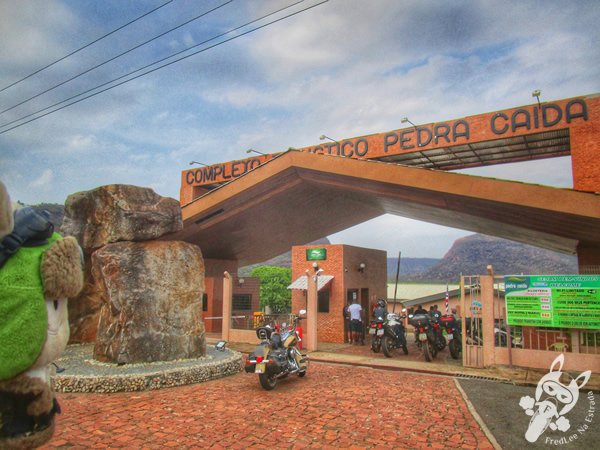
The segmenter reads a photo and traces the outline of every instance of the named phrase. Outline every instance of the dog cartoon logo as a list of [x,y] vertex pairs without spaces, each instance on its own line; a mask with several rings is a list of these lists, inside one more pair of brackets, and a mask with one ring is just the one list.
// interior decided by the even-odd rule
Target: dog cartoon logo
[[521,397],[519,404],[531,418],[525,437],[531,443],[535,442],[548,427],[552,430],[568,431],[571,425],[569,421],[565,416],[577,403],[579,396],[579,391],[588,381],[591,375],[590,370],[581,373],[576,379],[572,379],[567,386],[560,381],[564,359],[564,354],[560,354],[553,362],[548,373],[541,378],[537,385],[534,399],[529,396]]

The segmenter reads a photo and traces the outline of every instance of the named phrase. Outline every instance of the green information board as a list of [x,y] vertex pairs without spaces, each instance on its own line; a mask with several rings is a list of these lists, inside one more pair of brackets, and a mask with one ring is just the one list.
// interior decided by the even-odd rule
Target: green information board
[[327,258],[327,250],[324,248],[314,248],[310,249],[306,249],[306,257],[307,261],[311,261],[326,260]]
[[567,328],[600,329],[600,275],[558,275],[554,276],[504,276],[507,321],[509,325],[516,325]]

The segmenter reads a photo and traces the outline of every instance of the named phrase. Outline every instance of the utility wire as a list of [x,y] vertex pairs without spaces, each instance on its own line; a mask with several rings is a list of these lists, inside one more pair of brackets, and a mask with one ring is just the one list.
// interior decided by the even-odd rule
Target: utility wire
[[74,76],[43,91],[0,112],[0,114],[7,112],[32,100],[65,84],[78,78],[83,75],[88,73],[110,62],[159,38],[194,21],[213,12],[218,9],[219,9],[232,2],[234,0],[229,0],[224,3],[189,20],[154,37],[125,51]]
[[136,18],[117,28],[104,35],[81,47],[45,66],[22,78],[6,86],[0,90],[2,92],[7,89],[29,78],[54,65],[75,54],[96,43],[105,38],[126,27],[143,18],[156,11],[173,2],[175,0],[168,0],[168,1]]
[[165,61],[185,52],[236,31],[251,24],[259,21],[297,5],[305,0],[300,0],[296,2],[258,18],[206,40],[165,57],[118,77],[86,90],[53,104],[29,114],[20,117],[4,124],[0,124],[0,128],[3,128],[52,108],[100,88],[127,77],[142,70],[146,69],[159,63]]
[[[284,16],[230,38],[207,47],[175,60],[164,64],[116,84],[79,99],[14,126],[0,131],[0,135],[44,117],[107,91],[122,85],[158,70],[221,45],[281,21],[328,2],[330,0],[323,0],[320,2]],[[91,89],[83,93],[76,95],[70,98],[75,98],[104,85],[130,75],[138,71],[162,61],[160,60],[145,67]],[[280,10],[258,19],[254,20],[223,34],[210,39],[207,42],[214,39],[255,22],[280,11]],[[36,114],[54,106],[53,105],[37,112],[0,126],[3,127],[30,116]],[[282,10],[295,5],[303,0],[300,1],[282,9]],[[163,59],[171,59],[175,54]],[[56,104],[64,103],[68,99]]]

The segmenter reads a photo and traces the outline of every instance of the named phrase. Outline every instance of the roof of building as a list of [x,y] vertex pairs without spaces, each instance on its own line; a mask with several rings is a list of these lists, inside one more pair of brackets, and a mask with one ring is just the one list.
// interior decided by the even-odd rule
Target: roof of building
[[[429,284],[407,283],[399,283],[396,295],[397,301],[405,303],[408,301],[440,293],[445,293],[447,285],[445,284]],[[387,297],[389,301],[393,301],[394,297],[395,283],[388,283],[387,288]],[[460,286],[456,284],[448,285],[448,289],[456,289]]]
[[[303,275],[298,278],[291,284],[286,288],[291,289],[308,290],[308,277],[305,275]],[[330,282],[334,277],[333,275],[319,275],[318,278],[318,290],[320,290]]]

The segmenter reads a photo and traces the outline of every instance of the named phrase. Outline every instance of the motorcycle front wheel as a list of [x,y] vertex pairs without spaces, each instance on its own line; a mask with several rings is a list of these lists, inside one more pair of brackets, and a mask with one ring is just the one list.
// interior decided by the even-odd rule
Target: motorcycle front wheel
[[438,336],[438,338],[436,341],[436,346],[438,351],[443,351],[447,344],[446,339],[442,336]]
[[454,340],[452,340],[448,345],[449,350],[451,355],[453,359],[459,359],[460,355],[460,351],[458,345],[458,343]]
[[422,349],[425,359],[427,362],[431,362],[433,358],[431,352],[431,347],[430,343],[426,341],[422,343]]
[[393,340],[390,336],[386,335],[382,338],[382,342],[381,344],[384,355],[389,358],[392,357],[392,350],[395,348]]
[[277,383],[277,379],[275,375],[271,375],[264,373],[263,374],[259,374],[259,380],[262,387],[266,390],[273,390],[275,387]]
[[381,339],[379,338],[373,337],[371,343],[371,348],[374,353],[379,353],[381,349]]

